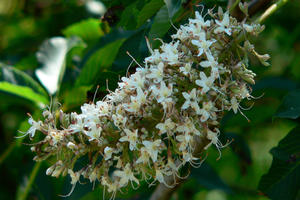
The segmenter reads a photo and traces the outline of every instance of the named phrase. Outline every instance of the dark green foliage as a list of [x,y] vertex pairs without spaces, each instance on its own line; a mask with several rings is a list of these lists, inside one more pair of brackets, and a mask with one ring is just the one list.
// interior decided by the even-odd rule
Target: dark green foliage
[[198,183],[208,189],[218,189],[222,190],[227,193],[232,193],[232,191],[228,185],[223,182],[223,181],[216,172],[209,164],[205,162],[205,163],[202,164],[200,168],[196,168],[192,169],[191,176],[193,178],[195,178]]
[[277,117],[284,118],[296,119],[297,118],[300,116],[300,90],[295,90],[290,92],[284,97],[283,102],[279,109],[277,114],[276,115]]
[[299,126],[294,129],[284,138],[279,142],[278,146],[272,149],[271,153],[273,156],[273,161],[271,167],[269,171],[266,175],[263,175],[259,184],[259,189],[272,199],[277,200],[285,199],[290,200],[296,199],[296,197],[300,189],[300,134],[300,128]]
[[[227,7],[227,0],[103,0],[108,12],[101,19],[89,14],[81,1],[73,0],[63,1],[47,0],[2,0],[0,6],[0,138],[2,142],[0,148],[0,168],[1,172],[0,191],[0,199],[61,199],[60,194],[67,194],[70,190],[69,178],[55,178],[46,176],[45,171],[52,163],[43,162],[40,167],[31,160],[33,156],[26,144],[32,142],[28,138],[18,139],[13,137],[23,135],[17,131],[25,131],[29,128],[27,115],[28,111],[36,120],[41,119],[41,104],[48,105],[52,102],[58,102],[62,104],[51,104],[51,108],[62,109],[69,112],[80,112],[80,105],[103,98],[107,89],[114,90],[120,77],[124,76],[132,60],[127,54],[127,50],[139,63],[133,62],[128,71],[132,74],[138,64],[143,65],[143,59],[150,54],[144,37],[148,37],[153,49],[161,44],[156,38],[161,38],[165,41],[171,41],[170,35],[176,31],[171,22],[176,27],[186,23],[188,18],[194,16],[194,11],[203,11],[198,5],[205,5],[204,13],[215,5]],[[242,110],[251,122],[247,121],[242,115],[235,115],[228,113],[222,122],[221,140],[223,144],[234,139],[228,148],[222,149],[222,158],[216,161],[219,155],[217,150],[209,149],[209,156],[200,168],[191,170],[191,178],[178,189],[174,196],[180,199],[217,199],[212,195],[216,193],[227,199],[294,199],[299,198],[300,178],[299,166],[300,138],[299,118],[300,114],[300,74],[299,57],[300,35],[299,14],[300,4],[291,0],[287,5],[270,17],[266,22],[266,29],[255,43],[259,51],[269,53],[272,59],[271,66],[267,68],[249,58],[253,70],[258,75],[251,95],[261,98],[242,103],[245,108],[253,106],[251,110]],[[41,66],[35,55],[43,41],[56,36],[63,36],[69,39],[76,35],[81,41],[67,53],[58,92],[50,99],[46,91],[35,75],[35,70]],[[102,187],[96,183],[94,192],[90,183],[76,186],[74,193],[65,199],[102,199]],[[116,198],[147,199],[154,188],[148,188],[146,183],[137,191],[128,188],[123,194],[118,194]],[[267,152],[277,144],[279,145],[271,150],[274,161]],[[98,93],[94,93],[99,85]]]

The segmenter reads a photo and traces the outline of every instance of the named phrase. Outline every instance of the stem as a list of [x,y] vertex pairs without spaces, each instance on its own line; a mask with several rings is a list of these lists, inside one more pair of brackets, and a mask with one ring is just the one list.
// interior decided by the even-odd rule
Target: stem
[[21,194],[17,196],[17,200],[26,200],[31,188],[33,183],[34,183],[36,177],[41,165],[41,162],[37,162],[34,167],[30,175],[30,177],[28,181],[24,190]]
[[[172,195],[176,190],[186,179],[181,179],[177,177],[174,179],[172,175],[170,176],[166,176],[164,177],[165,181],[168,185],[174,185],[174,181],[176,182],[176,186],[172,188],[167,187],[163,184],[161,183],[157,186],[155,190],[152,194],[150,198],[150,200],[166,200],[170,199]],[[205,146],[207,146],[208,145],[210,141],[207,139],[203,137],[201,138],[195,138],[196,142],[195,143],[195,149],[193,153],[193,156],[198,157],[204,150]]]
[[8,157],[13,150],[16,145],[15,141],[14,143],[11,143],[7,149],[5,151],[0,157],[0,166],[2,164],[4,160]]
[[271,15],[280,8],[288,2],[288,0],[279,0],[279,1],[270,6],[257,20],[258,23],[262,23],[263,22]]
[[232,13],[237,5],[239,4],[240,0],[236,0],[232,5],[229,10],[229,13]]

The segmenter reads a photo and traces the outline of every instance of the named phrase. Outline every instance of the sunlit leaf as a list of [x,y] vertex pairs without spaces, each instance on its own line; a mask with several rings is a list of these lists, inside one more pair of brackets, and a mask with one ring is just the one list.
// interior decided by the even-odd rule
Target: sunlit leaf
[[41,103],[47,104],[48,102],[47,98],[44,96],[40,94],[34,92],[31,88],[23,86],[16,85],[6,82],[0,82],[0,90],[3,91],[11,93],[27,99],[32,101],[38,104],[38,105]]
[[258,188],[270,198],[276,200],[283,200],[281,199],[290,200],[296,199],[296,196],[300,189],[300,134],[300,125],[294,129],[284,138],[279,142],[278,146],[272,149],[271,152],[273,156],[273,161],[268,173],[262,176]]
[[65,36],[67,37],[76,36],[81,38],[84,42],[89,43],[95,41],[105,34],[104,33],[100,27],[101,23],[102,22],[98,19],[91,19],[84,20],[80,22],[73,24],[66,28],[62,31]]
[[47,104],[48,102],[48,96],[44,89],[38,84],[35,80],[25,73],[19,70],[12,67],[6,66],[1,66],[0,64],[0,90],[6,92],[25,98],[34,102],[38,105],[43,104]]
[[59,82],[62,78],[65,70],[65,62],[66,56],[69,50],[76,45],[81,41],[75,37],[68,39],[61,37],[54,37],[44,42],[37,53],[37,57],[39,61],[42,65],[42,67],[36,70],[36,75],[44,86],[52,96],[56,92],[59,86]]

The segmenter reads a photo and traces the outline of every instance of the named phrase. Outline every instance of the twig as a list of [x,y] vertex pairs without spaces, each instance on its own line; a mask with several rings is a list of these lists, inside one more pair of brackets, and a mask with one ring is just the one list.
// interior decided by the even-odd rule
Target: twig
[[[176,186],[172,188],[169,188],[165,186],[165,185],[161,183],[157,186],[155,190],[152,194],[150,198],[150,200],[166,200],[170,199],[173,193],[186,179],[181,179],[177,177],[176,176],[175,182],[176,180]],[[207,139],[203,137],[201,138],[197,137],[199,138],[195,138],[195,149],[193,153],[193,156],[197,156],[197,157],[203,152],[205,147],[210,141]],[[172,175],[170,176],[165,176],[165,180],[168,185],[170,185],[174,184],[174,179]]]
[[[249,17],[251,17],[261,10],[265,8],[272,1],[270,0],[253,0],[248,3],[248,11]],[[230,1],[230,3],[228,5],[231,15],[238,19],[239,21],[243,20],[245,16],[244,15],[240,9],[239,6],[237,6],[240,2],[240,0],[235,0],[237,1]]]
[[287,0],[279,0],[279,1],[273,4],[258,18],[257,22],[260,23],[264,22],[265,20],[277,10],[287,3],[289,1]]
[[29,193],[31,189],[32,185],[34,182],[38,172],[41,166],[41,163],[43,162],[37,162],[34,167],[30,175],[28,182],[27,181],[26,186],[24,190],[25,191],[22,191],[21,195],[17,197],[17,200],[26,200]]
[[[232,13],[236,7],[240,2],[240,0],[236,0],[235,2],[230,4],[229,7],[229,12]],[[229,2],[230,2],[230,1],[229,0]]]
[[248,7],[248,13],[250,17],[254,15],[261,10],[266,8],[271,2],[273,0],[251,0],[253,1],[249,2]]
[[14,148],[16,145],[16,143],[14,142],[12,143],[11,143],[7,149],[6,149],[4,153],[0,155],[0,166],[3,162],[10,154],[14,149]]

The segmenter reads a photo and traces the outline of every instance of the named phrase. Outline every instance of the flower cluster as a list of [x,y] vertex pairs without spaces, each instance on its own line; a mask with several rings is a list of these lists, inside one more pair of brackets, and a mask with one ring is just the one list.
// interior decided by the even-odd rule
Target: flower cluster
[[[43,140],[35,144],[32,149],[37,155],[34,160],[44,160],[52,156],[58,161],[48,169],[46,173],[55,177],[70,175],[73,187],[83,177],[92,182],[99,181],[114,198],[117,191],[129,185],[136,189],[142,179],[152,185],[157,182],[162,183],[169,187],[173,186],[164,181],[166,176],[180,177],[180,169],[187,164],[197,167],[201,162],[201,155],[209,146],[214,145],[218,150],[223,147],[218,138],[220,132],[218,128],[225,111],[241,112],[240,101],[246,98],[251,99],[251,89],[249,84],[254,84],[255,73],[248,69],[248,55],[253,54],[265,65],[269,55],[259,55],[247,38],[251,35],[256,35],[264,29],[259,24],[248,24],[238,21],[219,9],[218,14],[209,13],[209,17],[204,17],[196,11],[194,19],[189,19],[189,23],[181,26],[173,36],[170,43],[162,43],[159,49],[152,50],[148,44],[151,55],[144,60],[144,66],[137,68],[135,73],[121,79],[116,90],[110,93],[101,101],[82,105],[80,114],[74,112],[69,114],[60,111],[59,126],[53,113],[45,110],[44,114],[45,120],[36,122],[30,117],[29,122],[32,126],[27,132],[32,138],[38,130],[46,135]],[[80,158],[88,159],[87,164],[80,169],[76,164]]]

